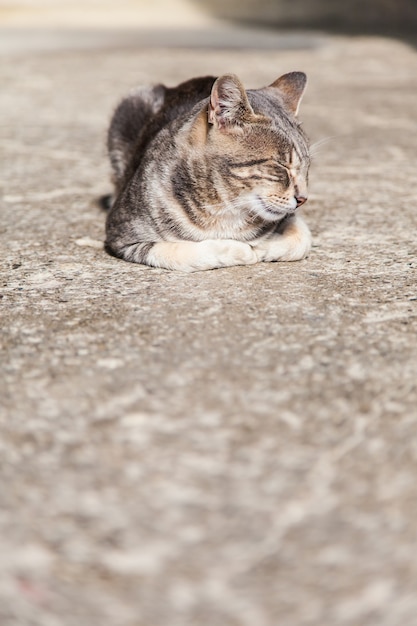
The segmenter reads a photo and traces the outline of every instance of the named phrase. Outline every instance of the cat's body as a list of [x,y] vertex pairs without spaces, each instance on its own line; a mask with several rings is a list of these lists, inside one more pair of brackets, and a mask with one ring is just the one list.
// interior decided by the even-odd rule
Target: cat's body
[[115,186],[115,199],[108,215],[106,247],[110,253],[129,261],[170,269],[190,271],[276,260],[298,260],[310,251],[310,233],[304,222],[296,213],[297,207],[305,202],[309,157],[307,141],[295,117],[305,84],[305,74],[295,72],[283,76],[267,88],[246,91],[234,75],[193,79],[172,89],[161,86],[139,88],[121,102],[114,115],[109,129],[108,144]]

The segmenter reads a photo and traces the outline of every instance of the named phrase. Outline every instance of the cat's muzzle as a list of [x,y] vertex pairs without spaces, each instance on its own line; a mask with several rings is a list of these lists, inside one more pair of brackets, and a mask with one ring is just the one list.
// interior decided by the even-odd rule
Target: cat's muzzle
[[306,201],[303,197],[303,202],[298,203],[297,199],[294,197],[292,201],[284,205],[272,203],[258,196],[257,198],[258,202],[258,206],[261,210],[259,211],[264,218],[272,221],[281,219],[287,216],[293,215],[296,211],[298,207]]

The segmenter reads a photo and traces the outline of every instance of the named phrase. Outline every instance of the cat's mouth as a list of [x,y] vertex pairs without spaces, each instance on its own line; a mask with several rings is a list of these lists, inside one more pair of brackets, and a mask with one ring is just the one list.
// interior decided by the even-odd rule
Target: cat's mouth
[[273,204],[257,196],[258,205],[264,218],[272,220],[281,219],[288,215],[294,214],[297,208],[297,204],[291,205],[281,205]]

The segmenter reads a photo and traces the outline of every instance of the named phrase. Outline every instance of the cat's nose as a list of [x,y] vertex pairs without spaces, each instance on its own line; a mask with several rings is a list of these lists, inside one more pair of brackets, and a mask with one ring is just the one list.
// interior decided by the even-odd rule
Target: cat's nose
[[307,200],[307,197],[303,196],[295,196],[296,203],[297,208],[304,204]]

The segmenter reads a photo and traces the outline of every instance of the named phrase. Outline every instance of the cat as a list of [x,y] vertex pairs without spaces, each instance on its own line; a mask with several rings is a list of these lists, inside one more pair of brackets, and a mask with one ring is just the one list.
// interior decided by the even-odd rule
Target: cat
[[115,192],[106,223],[106,248],[109,253],[124,260],[156,267],[187,272],[273,261],[292,261],[302,259],[309,253],[311,245],[310,231],[296,209],[307,201],[307,186],[310,161],[308,140],[297,119],[299,105],[305,89],[306,75],[302,72],[291,72],[280,77],[266,88],[246,91],[238,77],[232,74],[194,78],[170,89],[162,85],[139,87],[121,102],[113,114],[108,133],[108,148]]

